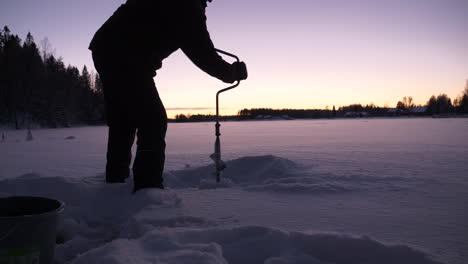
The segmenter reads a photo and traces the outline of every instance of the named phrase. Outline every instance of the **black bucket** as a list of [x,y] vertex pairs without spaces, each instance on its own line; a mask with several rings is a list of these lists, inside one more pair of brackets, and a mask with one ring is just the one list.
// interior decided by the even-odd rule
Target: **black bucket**
[[0,198],[0,264],[6,263],[49,264],[53,263],[56,235],[59,217],[59,213],[63,211],[64,203],[60,201],[41,197],[36,197],[14,196],[15,197]]

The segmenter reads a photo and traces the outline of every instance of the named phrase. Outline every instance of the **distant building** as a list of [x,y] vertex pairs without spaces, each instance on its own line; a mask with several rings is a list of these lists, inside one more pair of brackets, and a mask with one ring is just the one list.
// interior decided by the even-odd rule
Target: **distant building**
[[403,115],[405,114],[405,110],[404,110],[400,108],[392,108],[388,109],[388,112],[387,112],[389,116],[398,116]]
[[257,115],[256,118],[258,120],[294,120],[294,118],[292,118],[287,115],[282,115],[278,116],[274,115],[275,116],[269,115]]
[[421,107],[416,107],[410,108],[410,112],[409,110],[410,113],[419,114],[423,114],[427,111],[428,107],[426,106],[419,106]]
[[426,106],[422,106],[418,107],[413,107],[409,109],[394,108],[390,108],[387,113],[393,116],[408,115],[419,115],[417,116],[424,115],[426,112],[428,107]]
[[344,116],[345,117],[368,117],[370,116],[368,112],[362,111],[360,112],[346,112]]
[[260,115],[256,116],[256,119],[272,119],[272,116],[270,115]]

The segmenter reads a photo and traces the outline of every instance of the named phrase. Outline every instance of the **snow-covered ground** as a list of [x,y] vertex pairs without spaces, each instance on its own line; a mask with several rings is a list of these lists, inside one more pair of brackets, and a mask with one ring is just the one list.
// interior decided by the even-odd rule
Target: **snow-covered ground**
[[214,123],[170,124],[167,139],[166,190],[147,190],[131,195],[132,183],[107,185],[103,181],[106,135],[106,127],[33,130],[33,141],[26,141],[27,131],[5,131],[5,141],[0,143],[0,196],[17,195],[39,195],[59,199],[67,203],[59,233],[62,243],[56,247],[56,263],[371,263],[447,263],[460,264],[468,262],[468,154],[468,119],[374,119],[232,122],[223,123],[221,129],[223,158],[227,163],[222,188],[213,188],[213,169],[209,155],[213,151]]

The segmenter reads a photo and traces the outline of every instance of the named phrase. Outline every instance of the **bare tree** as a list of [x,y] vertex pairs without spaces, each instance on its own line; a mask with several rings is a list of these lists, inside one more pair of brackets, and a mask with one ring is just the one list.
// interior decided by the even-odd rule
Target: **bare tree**
[[55,50],[56,49],[52,50],[52,46],[48,38],[46,37],[40,41],[41,50],[42,56],[44,62],[46,61],[48,57],[55,54]]
[[413,101],[413,97],[411,96],[405,97],[407,96],[403,97],[403,101],[402,102],[404,106],[404,108],[409,110],[410,109],[413,107],[414,107]]

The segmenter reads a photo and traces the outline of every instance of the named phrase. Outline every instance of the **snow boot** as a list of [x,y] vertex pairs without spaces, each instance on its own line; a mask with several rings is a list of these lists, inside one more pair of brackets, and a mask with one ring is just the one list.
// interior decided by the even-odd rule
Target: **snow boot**
[[162,176],[164,165],[164,157],[164,153],[155,151],[144,150],[142,151],[138,151],[136,155],[133,167],[134,183],[134,187],[133,192],[146,188],[155,188],[164,189]]

